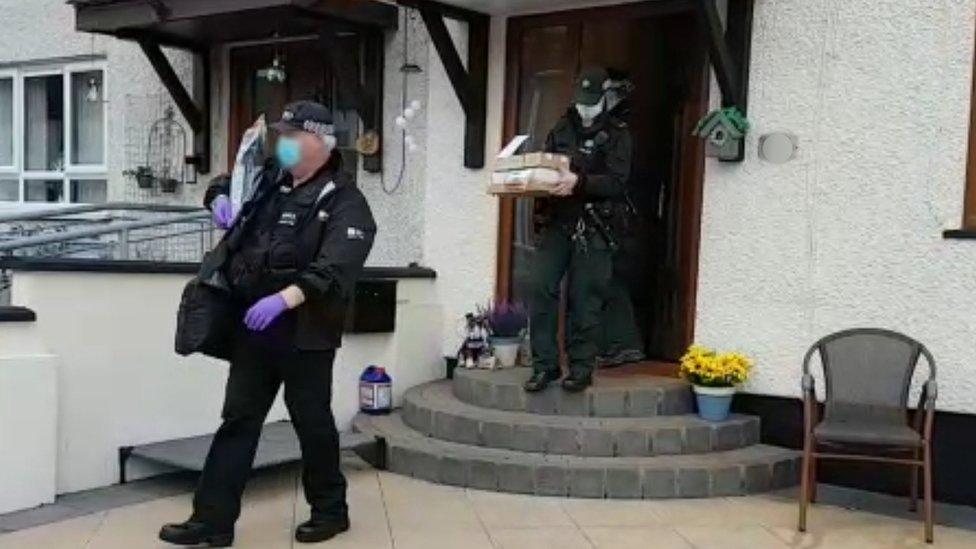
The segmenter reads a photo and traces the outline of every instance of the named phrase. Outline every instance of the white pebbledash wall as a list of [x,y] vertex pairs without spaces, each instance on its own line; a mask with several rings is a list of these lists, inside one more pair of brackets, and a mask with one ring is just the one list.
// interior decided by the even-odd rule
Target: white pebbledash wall
[[[797,395],[802,354],[817,338],[840,329],[861,326],[885,327],[905,332],[929,346],[939,364],[940,409],[976,413],[976,244],[942,239],[942,230],[959,227],[962,215],[973,59],[974,11],[973,2],[941,1],[758,0],[756,4],[748,117],[754,124],[744,164],[707,163],[696,334],[701,343],[744,350],[757,358],[757,371],[747,390],[763,394]],[[757,137],[771,131],[793,131],[800,139],[799,157],[783,166],[766,163],[757,158]]]

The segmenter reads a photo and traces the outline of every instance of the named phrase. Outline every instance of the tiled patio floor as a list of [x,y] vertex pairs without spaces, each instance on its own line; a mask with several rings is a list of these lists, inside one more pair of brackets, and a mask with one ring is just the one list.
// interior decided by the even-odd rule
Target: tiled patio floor
[[[926,547],[921,538],[921,526],[902,511],[901,500],[828,488],[823,489],[822,498],[877,511],[856,511],[825,503],[814,507],[809,535],[795,533],[796,507],[793,492],[746,498],[706,500],[644,501],[605,501],[554,499],[489,493],[441,486],[373,470],[358,460],[346,459],[345,466],[350,483],[349,496],[353,529],[321,547],[377,549],[387,548],[460,549],[497,548],[541,549],[546,548],[755,549],[802,548],[857,549]],[[182,493],[0,535],[0,549],[134,549],[168,547],[155,539],[160,523],[185,519],[189,510],[190,494]],[[292,527],[306,518],[309,510],[302,496],[296,466],[260,475],[249,485],[235,548],[275,549],[293,547]],[[941,522],[955,526],[938,526],[936,548],[976,548],[976,510],[948,507]]]

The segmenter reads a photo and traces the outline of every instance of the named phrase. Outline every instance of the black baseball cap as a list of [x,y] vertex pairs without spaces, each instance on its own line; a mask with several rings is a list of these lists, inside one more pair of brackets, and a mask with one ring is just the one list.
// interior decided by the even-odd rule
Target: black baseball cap
[[285,106],[280,120],[272,124],[272,128],[281,132],[288,131],[304,131],[319,135],[334,135],[333,117],[331,111],[325,106],[314,101],[303,100],[290,103]]
[[596,105],[603,98],[605,91],[605,85],[609,77],[606,69],[597,67],[590,67],[582,70],[580,75],[575,84],[574,99],[574,103],[590,106]]

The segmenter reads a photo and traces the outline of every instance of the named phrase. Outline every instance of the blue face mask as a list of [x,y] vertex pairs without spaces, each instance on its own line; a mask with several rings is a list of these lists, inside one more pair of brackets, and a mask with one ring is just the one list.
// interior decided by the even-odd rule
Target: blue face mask
[[280,166],[285,169],[295,168],[302,160],[301,145],[297,139],[286,137],[279,137],[276,147],[276,157]]

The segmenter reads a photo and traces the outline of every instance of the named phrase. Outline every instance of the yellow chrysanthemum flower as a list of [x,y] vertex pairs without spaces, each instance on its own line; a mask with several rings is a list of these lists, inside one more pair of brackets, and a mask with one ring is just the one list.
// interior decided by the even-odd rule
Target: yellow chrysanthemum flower
[[722,387],[739,385],[747,380],[753,366],[753,361],[745,355],[737,352],[717,353],[713,350],[699,345],[692,345],[681,358],[680,365],[680,374],[690,382],[698,385]]

